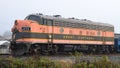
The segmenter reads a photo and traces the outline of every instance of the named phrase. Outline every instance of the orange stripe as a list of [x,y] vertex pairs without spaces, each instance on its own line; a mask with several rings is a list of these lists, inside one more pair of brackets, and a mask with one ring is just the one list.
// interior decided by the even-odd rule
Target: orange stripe
[[37,39],[29,38],[25,38],[23,39],[19,39],[15,41],[18,42],[24,42],[37,43],[47,43],[49,41],[46,39]]
[[106,42],[106,44],[113,44],[114,46],[114,42]]
[[[58,40],[53,40],[53,43],[57,43],[68,44],[101,44],[102,46],[103,42],[101,41],[90,41],[76,40],[60,40],[56,39]],[[48,43],[48,39],[39,39],[29,38],[25,38],[23,39],[19,39],[15,41],[18,42],[24,42],[37,43]],[[105,42],[104,44],[108,45],[106,44],[110,45],[113,45],[115,43],[111,42]]]
[[[103,42],[101,41],[88,41],[76,40],[53,40],[53,43],[61,43],[65,44],[63,43],[72,44],[99,44],[103,45]],[[109,42],[109,44],[107,41],[106,45],[113,45],[114,43],[113,42]]]

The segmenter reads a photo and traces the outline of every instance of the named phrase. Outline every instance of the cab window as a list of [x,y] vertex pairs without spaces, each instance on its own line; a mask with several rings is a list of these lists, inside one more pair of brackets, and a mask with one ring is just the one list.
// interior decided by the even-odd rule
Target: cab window
[[28,20],[32,20],[38,22],[39,24],[43,24],[42,20],[39,16],[31,15],[28,17]]
[[53,20],[48,20],[47,23],[47,25],[52,26],[53,24]]

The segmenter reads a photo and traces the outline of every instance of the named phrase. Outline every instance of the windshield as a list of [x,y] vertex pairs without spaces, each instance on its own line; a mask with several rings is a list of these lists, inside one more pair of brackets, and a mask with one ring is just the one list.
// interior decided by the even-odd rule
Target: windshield
[[39,16],[33,15],[31,15],[27,17],[26,16],[25,20],[32,20],[37,22],[41,24],[42,24],[42,20]]

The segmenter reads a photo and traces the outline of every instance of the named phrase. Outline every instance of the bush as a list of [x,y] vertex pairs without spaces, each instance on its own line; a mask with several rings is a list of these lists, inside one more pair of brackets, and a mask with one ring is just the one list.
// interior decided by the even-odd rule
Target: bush
[[27,68],[27,66],[22,60],[14,58],[1,58],[0,61],[0,68]]
[[113,63],[109,60],[107,56],[103,56],[101,60],[94,62],[93,65],[97,68],[120,68],[120,66],[117,64]]
[[40,59],[36,58],[38,59],[31,57],[29,59],[28,57],[25,63],[27,64],[28,68],[54,68],[54,62],[53,61],[46,58],[38,58]]
[[[70,60],[51,60],[47,58],[35,57],[28,57],[24,59],[16,58],[11,58],[13,57],[7,58],[0,58],[0,68],[120,68],[119,64],[112,63],[108,58],[107,56],[103,56],[101,59],[96,61],[96,60],[93,62],[88,61],[90,60],[80,62],[74,63]],[[79,60],[78,59],[81,55],[80,53],[79,55],[75,55],[76,57],[74,58],[78,58],[75,60]]]
[[58,61],[54,61],[55,65],[55,68],[72,68],[72,61],[68,60],[58,60],[60,61],[56,60]]
[[46,58],[37,58],[37,59],[33,57],[28,57],[28,58],[23,60],[16,58],[1,58],[0,61],[0,68],[54,68],[54,62]]

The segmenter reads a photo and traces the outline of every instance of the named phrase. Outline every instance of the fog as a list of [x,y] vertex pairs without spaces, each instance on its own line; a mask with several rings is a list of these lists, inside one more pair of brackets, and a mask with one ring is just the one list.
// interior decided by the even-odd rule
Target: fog
[[5,31],[10,31],[12,26],[13,26],[14,21],[17,19],[23,19],[28,15],[32,13],[42,13],[46,15],[61,15],[61,16],[66,18],[73,17],[80,19],[86,19],[91,20],[96,22],[100,22],[107,23],[114,25],[115,29],[115,33],[120,33],[120,24],[119,26],[120,18],[120,7],[119,9],[120,3],[119,5],[120,1],[120,0],[0,0],[0,28],[1,30],[0,35],[4,34]]

